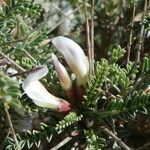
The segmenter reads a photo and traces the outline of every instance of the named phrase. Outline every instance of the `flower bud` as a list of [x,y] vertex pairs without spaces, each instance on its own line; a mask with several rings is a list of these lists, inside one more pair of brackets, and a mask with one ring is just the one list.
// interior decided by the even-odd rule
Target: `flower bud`
[[77,84],[78,86],[82,85],[85,86],[85,84],[86,84],[89,72],[89,64],[87,58],[84,53],[81,47],[76,43],[72,40],[68,38],[61,36],[57,36],[59,37],[52,38],[51,40],[54,45],[63,56],[73,72],[75,73],[77,80]]
[[71,89],[72,87],[72,82],[67,71],[63,65],[59,62],[56,55],[52,53],[52,58],[55,69],[59,79],[59,81],[63,89],[66,90],[66,91]]

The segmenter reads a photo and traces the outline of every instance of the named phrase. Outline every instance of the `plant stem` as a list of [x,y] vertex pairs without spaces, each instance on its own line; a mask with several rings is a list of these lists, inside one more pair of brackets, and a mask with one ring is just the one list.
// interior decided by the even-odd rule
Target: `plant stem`
[[[39,25],[30,32],[32,33],[36,31],[40,30],[44,27],[46,23],[58,13],[61,11],[57,10],[56,11],[49,15],[44,21],[39,24],[37,24]],[[76,11],[77,8],[78,10],[78,6],[74,11],[74,12],[73,12],[67,16],[69,17],[69,16]],[[66,9],[67,9],[68,6],[65,6],[62,10],[61,8],[62,11]],[[82,6],[81,4],[79,7]],[[50,2],[51,4],[53,3],[51,2]],[[62,20],[61,19],[61,21],[62,21]]]
[[150,142],[148,143],[144,144],[144,146],[134,149],[137,150],[143,150],[147,148],[148,150],[150,146]]
[[57,150],[64,145],[69,142],[72,138],[73,137],[66,137],[65,139],[52,148],[49,150]]
[[5,43],[0,44],[0,47],[7,45],[16,44],[14,43],[22,42],[28,40],[28,38],[24,38],[26,39],[20,39],[13,41],[7,42],[3,42]]
[[133,31],[134,22],[135,10],[135,6],[133,6],[133,10],[132,17],[131,26],[129,38],[129,42],[127,46],[127,65],[129,63],[130,59],[131,45],[132,45]]
[[105,133],[113,138],[124,150],[131,150],[131,148],[130,148],[119,138],[111,131],[105,127],[103,125],[101,128]]
[[146,14],[147,4],[147,0],[145,0],[143,13],[142,17],[142,21],[141,24],[142,22],[141,28],[139,40],[139,44],[136,56],[136,58],[135,62],[138,63],[139,63],[140,59],[141,52],[143,48],[143,40],[144,26],[144,19]]
[[69,19],[70,19],[70,16],[68,15],[66,15],[66,12],[65,14],[63,9],[58,7],[55,3],[51,2],[50,3],[57,11],[61,13],[66,17]]
[[9,77],[14,77],[22,75],[28,74],[34,71],[41,69],[41,67],[37,67],[26,71],[13,74],[9,75]]
[[92,56],[91,45],[90,34],[89,23],[87,9],[87,5],[86,7],[87,3],[87,0],[86,0],[84,4],[85,15],[86,25],[86,29],[87,43],[88,54],[89,64],[90,68],[89,66],[90,70],[89,71],[90,77],[92,73],[91,68]]
[[92,0],[91,9],[91,62],[92,60],[91,65],[91,71],[93,76],[94,72],[94,0]]
[[16,144],[17,148],[17,150],[21,150],[19,143],[17,139],[15,131],[13,127],[13,126],[10,115],[7,108],[7,103],[3,101],[4,103],[4,107],[8,121],[10,127],[13,137],[14,140]]
[[2,56],[15,66],[22,71],[25,71],[25,69],[20,66],[6,55],[1,51],[0,52],[1,57]]
[[35,58],[28,52],[25,50],[23,50],[29,58],[33,60],[35,63],[36,65],[37,63],[37,62]]
[[[59,21],[53,28],[48,31],[48,35],[49,34],[54,30],[62,23],[64,22],[64,19],[63,19]],[[79,10],[83,5],[82,4],[78,6],[74,11],[67,15],[66,15],[69,19],[70,15],[71,15]],[[70,19],[71,19],[71,18],[70,17]]]

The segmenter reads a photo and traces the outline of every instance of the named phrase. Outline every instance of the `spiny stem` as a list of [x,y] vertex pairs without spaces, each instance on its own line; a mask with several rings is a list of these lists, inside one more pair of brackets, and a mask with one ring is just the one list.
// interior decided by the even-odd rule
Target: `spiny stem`
[[37,63],[37,62],[35,58],[28,52],[25,50],[23,50],[29,58],[35,62],[36,65]]
[[91,62],[92,60],[91,65],[91,71],[93,75],[94,73],[94,0],[92,0],[91,9]]
[[22,71],[25,71],[25,69],[20,66],[15,62],[11,59],[5,54],[0,50],[0,55],[2,56],[15,66]]
[[127,46],[127,65],[129,63],[130,59],[131,45],[132,45],[133,31],[134,22],[135,10],[135,6],[133,6],[133,10],[132,17],[131,26],[129,38],[129,42]]
[[[54,30],[62,23],[64,22],[64,19],[63,19],[59,21],[53,28],[48,31],[48,35],[49,34]],[[66,15],[68,18],[74,13],[78,11],[83,5],[82,4],[78,6],[74,11],[67,15]],[[70,17],[70,19],[71,19],[71,18]]]
[[13,126],[10,115],[7,108],[7,103],[3,101],[4,103],[4,107],[8,121],[10,127],[13,137],[14,140],[16,144],[17,148],[17,150],[21,150],[19,143],[17,139],[15,131],[13,127]]
[[104,133],[105,131],[105,133],[113,138],[124,150],[131,150],[121,139],[116,136],[113,132],[106,128],[107,127],[102,126],[101,128]]
[[13,77],[23,75],[28,74],[34,71],[41,69],[42,66],[41,66],[34,68],[26,71],[13,74],[12,74],[8,76]]
[[72,137],[78,136],[79,132],[77,130],[73,130],[75,131],[72,131],[70,135],[69,135],[59,143],[57,145],[50,149],[51,150],[58,150],[59,149],[66,144],[71,140],[74,138]]
[[72,138],[73,137],[66,137],[65,139],[58,144],[49,150],[57,150],[64,145],[69,142]]
[[91,55],[92,57],[91,49],[91,45],[90,34],[89,23],[87,11],[87,5],[86,7],[87,3],[87,0],[86,0],[84,4],[85,16],[86,23],[86,27],[87,41],[88,55],[90,69],[89,71],[91,72],[89,74],[91,75],[92,74],[91,69],[91,65],[92,59]]
[[139,40],[139,44],[136,56],[136,58],[135,62],[138,63],[139,63],[140,59],[141,52],[143,48],[143,40],[144,26],[144,19],[146,14],[147,6],[147,0],[145,0],[143,13],[142,17],[142,21],[141,24],[142,22],[141,28]]
[[57,10],[59,10],[57,11],[63,14],[63,15],[69,19],[70,19],[70,16],[68,15],[65,14],[67,13],[64,13],[63,9],[59,8],[55,3],[51,2],[49,3]]
[[9,45],[14,44],[19,42],[23,42],[29,39],[27,38],[23,39],[19,39],[14,41],[5,42],[1,44],[0,43],[0,47],[7,45]]
[[[55,11],[51,14],[50,12],[50,14],[44,21],[39,24],[37,24],[39,25],[30,32],[33,33],[33,32],[41,30],[49,20],[53,18],[56,14],[60,12],[61,11],[57,10]],[[78,7],[72,12],[68,15],[68,17],[72,14],[78,10],[75,10],[82,6],[83,5],[81,5]],[[67,7],[66,5],[62,10],[61,8],[62,11],[66,9]],[[62,20],[61,19],[61,21],[62,21]],[[60,22],[60,24],[61,24],[61,23]],[[30,36],[30,35],[29,34],[29,36]]]

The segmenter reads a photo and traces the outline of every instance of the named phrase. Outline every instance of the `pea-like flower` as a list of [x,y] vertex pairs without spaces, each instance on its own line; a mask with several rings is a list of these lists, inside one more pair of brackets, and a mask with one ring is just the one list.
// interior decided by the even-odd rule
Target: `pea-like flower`
[[68,73],[64,66],[60,63],[57,57],[57,56],[52,53],[52,58],[55,69],[60,83],[63,89],[64,89],[69,100],[69,102],[63,99],[57,97],[49,93],[44,87],[39,80],[44,77],[48,73],[48,69],[46,66],[42,67],[41,68],[31,72],[24,81],[22,86],[25,92],[33,101],[36,105],[43,107],[50,108],[54,110],[56,110],[60,112],[67,112],[72,110],[72,105],[75,109],[75,105],[77,104],[77,99],[83,100],[84,90],[86,84],[89,72],[89,65],[88,60],[86,56],[80,46],[72,40],[68,38],[60,36],[59,36],[54,38],[46,40],[46,44],[47,44],[51,41],[58,50],[64,57],[65,59],[72,71],[76,76],[77,86],[73,87],[72,82]]
[[41,107],[49,108],[60,112],[67,112],[71,110],[71,106],[70,103],[49,93],[39,80],[40,79],[44,77],[48,72],[48,68],[45,66],[30,73],[24,81],[22,85],[23,89],[28,96],[32,99],[35,104]]
[[60,63],[56,55],[52,53],[52,58],[54,66],[58,76],[59,81],[63,89],[66,90],[66,91],[71,89],[72,87],[72,82],[67,71],[64,66]]
[[81,47],[76,43],[72,40],[66,37],[60,36],[57,37],[53,38],[52,37],[51,41],[53,44],[64,57],[65,59],[72,71],[73,72],[75,73],[77,80],[77,84],[78,86],[82,85],[85,86],[86,84],[89,72],[89,65],[88,60]]

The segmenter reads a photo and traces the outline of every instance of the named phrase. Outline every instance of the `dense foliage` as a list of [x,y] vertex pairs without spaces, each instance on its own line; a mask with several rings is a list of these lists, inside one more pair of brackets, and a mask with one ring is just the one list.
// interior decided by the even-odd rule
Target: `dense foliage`
[[[67,114],[53,111],[51,109],[41,108],[32,103],[32,100],[25,95],[21,85],[26,75],[39,66],[44,65],[48,66],[49,72],[47,76],[41,80],[49,92],[59,97],[67,99],[64,91],[61,87],[51,60],[51,53],[53,52],[57,54],[56,50],[51,44],[42,43],[47,39],[55,36],[59,33],[57,23],[50,28],[48,21],[54,14],[49,14],[52,16],[47,16],[46,12],[42,6],[30,0],[7,0],[0,2],[0,123],[0,149],[12,150],[29,149],[38,149],[39,147],[44,150],[49,149],[53,147],[63,149],[85,149],[89,150],[110,149],[124,149],[128,150],[131,148],[148,149],[150,146],[150,120],[149,116],[150,110],[150,48],[149,44],[150,38],[149,33],[150,25],[149,23],[150,19],[148,11],[150,3],[145,0],[125,0],[125,2],[112,0],[108,1],[95,0],[94,11],[94,23],[95,33],[94,37],[95,47],[95,53],[94,72],[89,78],[86,87],[84,97],[82,101],[78,99],[79,103],[77,107]],[[78,12],[74,12],[75,18],[75,22],[73,27],[67,36],[72,38],[84,48],[86,53],[88,53],[86,46],[86,26],[85,11],[84,7],[87,7],[87,16],[90,22],[91,1],[84,1],[66,0],[73,9],[79,8]],[[135,14],[132,18],[134,8],[136,8]],[[140,29],[144,26],[144,30]],[[131,33],[132,38],[130,43]]]

